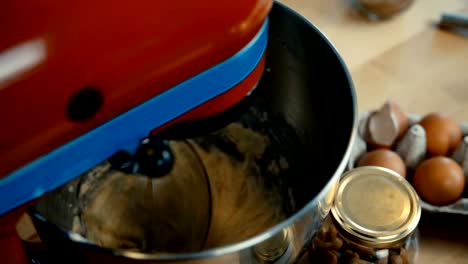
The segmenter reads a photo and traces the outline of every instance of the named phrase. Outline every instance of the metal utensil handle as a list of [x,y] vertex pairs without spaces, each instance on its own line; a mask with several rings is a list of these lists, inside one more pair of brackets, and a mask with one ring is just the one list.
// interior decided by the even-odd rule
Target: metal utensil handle
[[443,13],[441,17],[440,25],[446,27],[451,27],[468,28],[468,14],[456,13]]

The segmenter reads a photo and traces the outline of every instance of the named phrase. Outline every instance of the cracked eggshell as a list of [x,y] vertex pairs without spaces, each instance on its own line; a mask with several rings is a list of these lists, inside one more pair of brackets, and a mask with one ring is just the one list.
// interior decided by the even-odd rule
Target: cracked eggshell
[[402,110],[399,105],[391,101],[387,101],[379,110],[371,114],[368,119],[367,126],[366,141],[374,146],[379,147],[390,148],[394,144],[396,140],[402,137],[406,131],[408,127],[408,121],[405,114]]

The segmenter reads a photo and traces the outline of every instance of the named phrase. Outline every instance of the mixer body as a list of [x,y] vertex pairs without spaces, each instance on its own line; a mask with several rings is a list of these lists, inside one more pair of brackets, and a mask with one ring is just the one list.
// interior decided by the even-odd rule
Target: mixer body
[[[140,1],[136,3],[125,1],[47,1],[1,1],[0,9],[0,116],[3,126],[0,135],[0,198],[0,255],[3,263],[21,263],[22,258],[14,237],[14,225],[21,214],[43,194],[65,183],[103,160],[115,151],[138,143],[138,139],[176,123],[204,118],[226,110],[246,96],[260,79],[264,64],[261,47],[256,50],[256,58],[250,61],[246,71],[241,74],[235,67],[225,67],[232,57],[243,57],[248,46],[262,28],[272,5],[272,0],[210,1]],[[151,119],[138,119],[139,123],[146,123],[144,128],[131,130],[120,137],[108,138],[115,145],[103,151],[92,149],[99,137],[94,136],[100,131],[113,135],[108,128],[114,127],[115,134],[126,122],[114,123],[139,106],[150,103],[155,116],[165,116],[153,123]],[[233,77],[224,88],[208,92],[199,75],[209,74],[218,69],[218,74]],[[69,154],[82,152],[80,159],[75,156],[77,165],[69,166],[73,161]],[[172,91],[183,83],[185,90]],[[100,139],[107,138],[101,134]]]
[[[253,39],[264,23],[272,4],[270,0],[216,1],[141,1],[137,4],[126,1],[47,1],[1,1],[0,6],[0,31],[2,35],[0,42],[0,64],[4,69],[0,74],[0,118],[5,129],[1,130],[0,158],[2,162],[0,177],[5,177],[25,165],[129,110],[235,55]],[[183,118],[194,119],[211,115],[230,107],[229,103],[225,101],[215,107],[205,108],[196,115],[192,114]],[[201,91],[203,87],[192,87]]]

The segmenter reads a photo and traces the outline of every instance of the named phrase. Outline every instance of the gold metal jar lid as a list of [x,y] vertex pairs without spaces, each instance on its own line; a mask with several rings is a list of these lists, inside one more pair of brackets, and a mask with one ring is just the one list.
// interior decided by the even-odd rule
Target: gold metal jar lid
[[403,240],[414,231],[418,224],[421,214],[421,209],[418,195],[411,185],[402,177],[395,172],[385,168],[373,166],[357,167],[342,176],[331,212],[336,223],[358,243],[376,248],[381,248],[390,246]]

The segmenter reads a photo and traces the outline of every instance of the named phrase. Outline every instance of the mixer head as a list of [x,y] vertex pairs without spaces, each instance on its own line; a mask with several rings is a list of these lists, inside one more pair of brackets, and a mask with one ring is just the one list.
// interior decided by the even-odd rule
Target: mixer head
[[0,216],[5,213],[62,185],[122,150],[134,152],[142,139],[177,123],[202,119],[219,113],[229,108],[248,95],[258,82],[263,72],[267,35],[267,16],[272,4],[271,0],[161,1],[141,1],[137,3],[125,1],[49,1],[1,1],[0,6],[0,31],[2,35],[0,42],[0,118],[4,127],[0,132]]

